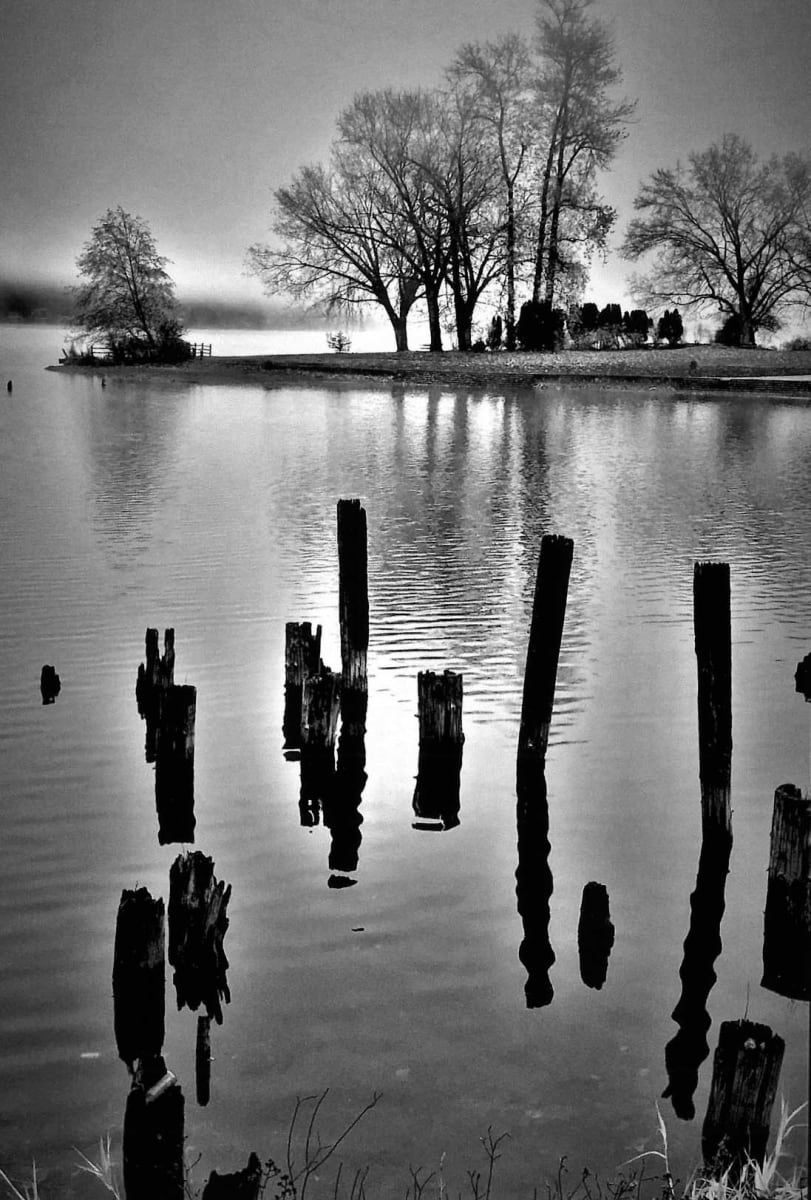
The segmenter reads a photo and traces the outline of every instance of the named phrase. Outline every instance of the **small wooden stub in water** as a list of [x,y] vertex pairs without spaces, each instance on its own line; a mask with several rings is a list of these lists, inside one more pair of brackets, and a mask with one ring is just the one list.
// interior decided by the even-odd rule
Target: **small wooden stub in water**
[[792,1000],[811,1001],[811,798],[803,795],[801,789],[786,783],[775,791],[764,925],[762,986]]
[[184,1200],[185,1192],[184,1163],[184,1096],[173,1073],[167,1070],[163,1057],[157,1056],[139,1063],[126,1103],[123,1137],[123,1175],[127,1200]]
[[359,499],[341,499],[337,505],[337,532],[339,567],[339,606],[342,670],[342,685],[345,693],[356,691],[367,692],[367,660],[369,637],[367,518]]
[[42,701],[43,705],[53,704],[61,689],[61,683],[60,678],[53,665],[44,665],[41,671],[40,686]]
[[196,706],[196,688],[191,685],[170,685],[162,690],[155,748],[155,793],[159,824],[159,844],[194,842],[195,827],[194,804],[194,761]]
[[228,962],[223,947],[223,940],[228,927],[227,907],[231,894],[231,886],[215,879],[213,860],[198,851],[178,856],[170,868],[169,925],[169,962],[173,969],[178,1010],[186,1004],[193,1012],[202,1004],[219,1025],[223,1022],[222,1002],[230,1002],[227,975]]
[[730,791],[732,748],[732,675],[731,652],[730,579],[729,563],[696,562],[694,568],[694,628],[698,678],[699,769],[701,789],[703,827],[731,831]]
[[136,890],[123,890],[119,906],[115,934],[113,976],[114,1026],[119,1055],[131,1072],[136,1060],[155,1058],[161,1053],[164,1039],[165,1017],[165,936],[164,903],[162,898],[153,899],[147,889],[143,887]]
[[459,826],[460,783],[464,738],[462,723],[463,701],[463,675],[446,669],[441,675],[431,671],[419,672],[417,681],[418,689],[419,747],[417,780],[413,799],[414,829],[445,830]]
[[557,535],[543,535],[536,580],[524,682],[518,753],[519,761],[524,758],[533,759],[542,766],[546,757],[554,700],[554,696],[574,545],[572,539]]
[[235,1173],[221,1175],[215,1170],[211,1172],[202,1194],[202,1200],[257,1200],[260,1195],[262,1180],[262,1165],[256,1153],[251,1152],[246,1167]]
[[322,665],[320,656],[322,628],[319,624],[313,634],[311,622],[287,622],[285,628],[285,702],[283,722],[284,749],[298,749],[302,744],[305,719],[304,706],[304,684],[307,676],[318,675]]
[[578,947],[581,978],[585,985],[598,990],[602,988],[607,978],[608,962],[614,942],[615,930],[610,917],[608,892],[604,885],[596,882],[588,882],[583,890],[578,928]]
[[722,1022],[714,1058],[712,1083],[707,1112],[702,1131],[702,1151],[706,1168],[716,1177],[729,1167],[734,1177],[748,1157],[762,1164],[766,1149],[772,1110],[785,1048],[783,1040],[764,1025],[741,1020]]

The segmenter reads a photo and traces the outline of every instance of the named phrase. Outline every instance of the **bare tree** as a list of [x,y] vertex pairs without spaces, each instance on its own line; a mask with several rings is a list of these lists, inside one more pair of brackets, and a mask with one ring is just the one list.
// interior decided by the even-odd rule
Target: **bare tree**
[[649,274],[634,285],[646,304],[674,303],[701,311],[712,307],[739,319],[742,345],[754,345],[758,329],[776,329],[778,314],[790,305],[807,304],[811,290],[808,253],[811,164],[809,158],[794,154],[760,163],[749,143],[730,133],[717,145],[688,157],[688,165],[658,170],[641,187],[634,206],[642,215],[631,220],[623,246],[623,254],[632,260],[652,251],[660,254]]
[[[576,168],[581,180],[593,181],[596,170],[608,165],[625,133],[625,127],[632,115],[636,104],[627,100],[613,101],[608,93],[622,80],[611,37],[605,26],[588,15],[592,0],[542,0],[538,18],[537,48],[540,64],[536,87],[542,125],[537,139],[547,147],[540,173],[539,206],[532,299],[538,302],[544,284],[546,301],[553,302],[560,263],[561,221],[579,190],[570,186]],[[595,228],[604,236],[613,220],[612,210],[605,205]]]

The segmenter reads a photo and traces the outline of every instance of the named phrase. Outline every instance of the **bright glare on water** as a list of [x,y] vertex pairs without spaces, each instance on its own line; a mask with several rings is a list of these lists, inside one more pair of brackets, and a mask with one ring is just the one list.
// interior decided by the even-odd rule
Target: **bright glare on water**
[[[413,1167],[442,1168],[452,1192],[467,1189],[466,1169],[485,1167],[479,1137],[509,1131],[498,1168],[502,1195],[530,1195],[568,1154],[570,1169],[609,1172],[642,1150],[658,1148],[655,1104],[659,1099],[679,1174],[697,1164],[719,1022],[748,1015],[786,1038],[780,1093],[794,1106],[804,1100],[807,1010],[760,987],[763,913],[774,788],[787,781],[808,787],[809,709],[794,692],[795,663],[811,650],[811,415],[807,406],[746,397],[576,390],[481,392],[400,386],[179,387],[45,373],[61,347],[59,330],[1,329],[3,401],[0,411],[0,662],[0,804],[0,1168],[24,1174],[34,1156],[48,1177],[82,1194],[72,1146],[89,1153],[109,1128],[117,1151],[129,1080],[112,1035],[112,940],[121,889],[142,885],[167,898],[169,867],[181,847],[158,845],[154,785],[133,693],[147,626],[176,628],[176,681],[196,684],[196,844],[234,887],[226,942],[232,1000],[213,1036],[212,1100],[205,1109],[194,1103],[194,1013],[176,1010],[169,971],[165,1057],[186,1092],[186,1136],[198,1179],[243,1166],[249,1151],[281,1157],[294,1098],[330,1088],[323,1132],[334,1135],[378,1091],[383,1098],[345,1145],[347,1165],[371,1164],[370,1195],[403,1196]],[[339,497],[359,497],[368,513],[371,626],[367,760],[356,887],[328,889],[330,829],[299,823],[299,764],[282,756],[285,621],[321,622],[324,661],[340,667],[335,507]],[[734,842],[706,1040],[690,1122],[661,1098],[701,839],[691,581],[695,560],[729,561],[732,581]],[[528,628],[540,538],[562,532],[576,542],[549,753],[551,1005],[527,1009],[516,893],[515,751]],[[459,826],[439,834],[412,828],[417,751],[416,672],[448,667],[463,672],[465,737]],[[589,880],[606,885],[616,937],[602,989],[581,982],[577,937],[581,893]],[[63,684],[55,705],[41,705],[39,673],[52,662]]]

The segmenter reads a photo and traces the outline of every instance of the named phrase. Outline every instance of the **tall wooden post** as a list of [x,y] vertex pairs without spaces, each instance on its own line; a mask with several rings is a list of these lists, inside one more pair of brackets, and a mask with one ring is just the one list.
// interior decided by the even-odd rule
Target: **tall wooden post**
[[783,1040],[764,1025],[742,1020],[722,1022],[713,1067],[713,1076],[707,1112],[702,1131],[702,1150],[706,1167],[715,1175],[731,1167],[733,1176],[748,1158],[762,1163],[768,1141],[770,1120],[785,1048]]
[[554,695],[574,544],[572,539],[557,535],[545,535],[542,540],[537,572],[525,674],[518,748],[519,761],[526,758],[541,764],[545,763],[554,699]]
[[730,790],[732,747],[732,679],[731,656],[730,575],[729,563],[697,562],[694,567],[694,626],[698,679],[699,770],[701,787],[703,828],[721,829],[731,832]]
[[358,499],[338,500],[337,509],[337,529],[339,568],[339,600],[342,667],[342,685],[344,692],[367,691],[367,659],[369,632],[367,523],[366,512]]
[[418,702],[419,738],[418,771],[413,803],[415,818],[414,827],[446,830],[459,825],[459,795],[464,736],[462,726],[463,692],[463,676],[447,669],[442,675],[427,671],[418,673]]
[[163,1046],[165,1022],[165,936],[164,903],[162,898],[153,899],[145,886],[135,890],[124,889],[119,905],[115,932],[113,978],[114,1028],[119,1055],[132,1073],[135,1060],[154,1058],[160,1054]]
[[283,723],[284,749],[300,748],[303,736],[304,717],[303,698],[305,681],[308,676],[318,675],[321,665],[320,657],[322,628],[319,624],[314,634],[310,623],[287,622],[285,628],[285,703]]

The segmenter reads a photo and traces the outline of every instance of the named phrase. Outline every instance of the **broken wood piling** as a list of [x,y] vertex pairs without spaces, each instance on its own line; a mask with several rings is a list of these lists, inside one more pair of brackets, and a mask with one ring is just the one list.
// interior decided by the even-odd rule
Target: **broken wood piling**
[[414,827],[446,830],[459,825],[460,783],[464,738],[462,723],[463,701],[463,675],[446,669],[441,675],[430,671],[418,672],[418,709],[419,733],[418,771],[413,799]]
[[223,940],[228,927],[227,907],[231,894],[231,886],[215,878],[213,860],[198,850],[177,856],[170,869],[170,889],[168,909],[169,938],[168,959],[174,970],[174,981],[178,1010],[185,1005],[195,1012],[201,1003],[218,1024],[223,1023],[222,1002],[231,1002],[226,974],[229,964],[223,948]]
[[697,658],[698,692],[699,770],[701,787],[702,827],[731,831],[730,791],[732,747],[732,680],[731,657],[730,564],[715,562],[695,562],[693,583],[695,652]]
[[342,672],[342,684],[344,695],[368,691],[367,660],[369,637],[367,518],[359,499],[341,499],[337,505],[337,533],[339,568],[339,605]]
[[159,718],[155,743],[155,793],[159,824],[159,844],[193,842],[195,826],[194,805],[194,753],[197,692],[195,686],[171,684],[162,689],[160,695]]
[[184,1143],[185,1100],[173,1072],[167,1070],[163,1057],[158,1055],[139,1063],[126,1103],[122,1147],[124,1185],[127,1200],[185,1200]]
[[287,622],[285,626],[285,699],[283,723],[284,749],[296,749],[301,746],[305,721],[304,704],[304,684],[308,676],[318,675],[322,664],[320,658],[322,627],[318,625],[314,634],[310,622]]
[[766,1026],[745,1020],[722,1022],[714,1058],[711,1090],[702,1131],[702,1151],[706,1168],[717,1178],[729,1168],[733,1179],[748,1158],[762,1164],[767,1145],[771,1115],[785,1048],[783,1040]]
[[762,986],[792,1000],[811,1001],[811,798],[803,795],[801,789],[791,784],[785,784],[775,790],[764,923]]
[[132,1073],[136,1060],[155,1058],[160,1054],[163,1046],[165,1025],[165,936],[164,903],[162,898],[153,899],[145,886],[135,890],[123,890],[118,910],[115,934],[113,976],[114,1028],[119,1055]]

